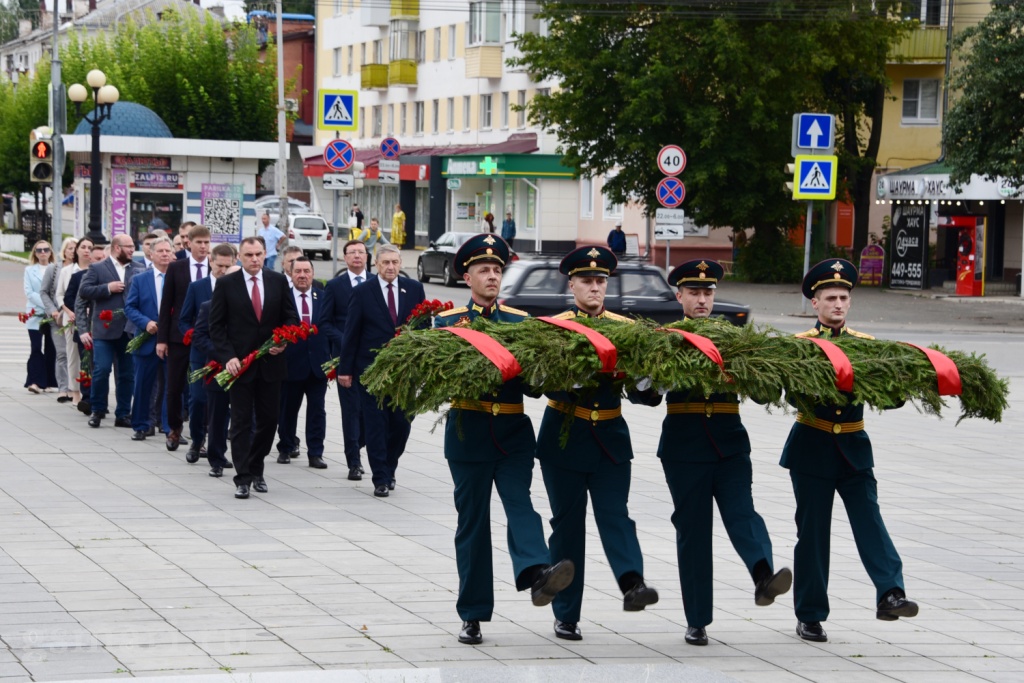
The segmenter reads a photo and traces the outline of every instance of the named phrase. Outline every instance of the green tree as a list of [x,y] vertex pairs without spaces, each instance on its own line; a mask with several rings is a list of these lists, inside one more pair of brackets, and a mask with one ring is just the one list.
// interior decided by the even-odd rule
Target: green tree
[[48,61],[39,63],[40,70],[33,79],[22,77],[16,90],[7,80],[0,80],[0,187],[6,192],[22,192],[31,191],[38,188],[38,184],[29,180],[29,135],[32,130],[48,123],[48,89],[50,66]]
[[952,168],[950,180],[958,184],[968,182],[973,172],[992,180],[1000,176],[1016,187],[1024,186],[1024,129],[1020,126],[1024,118],[1024,99],[1021,95],[1021,84],[1024,80],[1024,34],[1020,31],[1024,23],[1024,0],[1007,0],[991,3],[991,11],[982,21],[960,33],[952,42],[961,63],[950,75],[950,85],[954,101],[945,117],[943,134],[947,162]]
[[[755,228],[761,245],[773,246],[782,241],[785,229],[799,222],[800,206],[783,191],[784,165],[789,162],[792,114],[815,109],[841,113],[845,130],[860,131],[869,112],[863,85],[851,86],[854,78],[884,85],[885,48],[907,28],[884,17],[892,2],[783,2],[775,0],[744,9],[738,5],[711,11],[705,5],[541,2],[540,16],[548,21],[548,33],[522,35],[518,43],[523,55],[518,61],[537,79],[555,79],[560,87],[549,95],[536,97],[530,104],[531,120],[558,134],[562,152],[581,175],[599,175],[618,168],[605,189],[616,202],[636,196],[653,209],[660,173],[655,162],[658,149],[666,143],[680,144],[688,154],[688,167],[681,177],[687,186],[686,210],[698,222],[716,227]],[[852,167],[851,159],[870,152],[871,137],[844,136],[843,166]],[[866,242],[869,195],[864,203],[864,237]],[[864,160],[873,169],[873,157]]]

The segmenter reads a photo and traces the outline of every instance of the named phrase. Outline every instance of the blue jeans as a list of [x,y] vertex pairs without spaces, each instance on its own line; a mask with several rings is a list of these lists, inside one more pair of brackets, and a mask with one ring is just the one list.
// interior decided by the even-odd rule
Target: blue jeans
[[93,358],[93,369],[90,402],[93,413],[107,414],[109,389],[109,378],[116,359],[117,373],[115,378],[116,418],[127,418],[130,412],[133,392],[134,365],[132,356],[125,351],[130,337],[124,332],[119,339],[113,340],[94,339]]
[[270,270],[274,270],[275,262],[276,262],[277,254],[275,253],[274,255],[266,257],[264,266]]

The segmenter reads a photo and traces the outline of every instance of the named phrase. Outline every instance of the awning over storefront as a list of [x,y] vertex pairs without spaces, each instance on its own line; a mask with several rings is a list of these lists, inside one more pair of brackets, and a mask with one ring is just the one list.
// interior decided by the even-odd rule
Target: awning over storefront
[[[462,155],[470,154],[487,155],[521,154],[528,155],[538,149],[537,137],[534,133],[512,134],[507,140],[498,143],[467,145],[457,145],[426,147],[402,147],[400,176],[401,180],[429,180],[429,167],[425,167],[427,176],[423,176],[422,160],[410,164],[404,161],[405,157],[426,157]],[[326,173],[332,172],[323,159],[323,146],[303,146],[298,149],[304,161],[304,177],[321,177]],[[355,153],[355,160],[365,165],[364,173],[367,179],[376,179],[379,175],[379,169],[377,165],[381,158],[380,151],[376,146],[372,148],[356,148]]]
[[442,176],[449,178],[526,177],[563,178],[569,179],[573,178],[573,169],[563,165],[563,156],[553,154],[523,154],[481,155],[449,155],[443,159]]
[[971,176],[970,181],[958,187],[951,185],[949,179],[951,168],[939,161],[930,163],[877,177],[876,197],[878,200],[903,201],[912,201],[999,200],[1024,198],[1024,188],[1015,187],[1004,179],[988,180],[975,174]]

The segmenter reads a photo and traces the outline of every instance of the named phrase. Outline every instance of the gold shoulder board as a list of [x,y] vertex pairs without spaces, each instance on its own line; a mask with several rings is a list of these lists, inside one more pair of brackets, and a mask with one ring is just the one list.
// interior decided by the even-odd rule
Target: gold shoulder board
[[610,311],[605,311],[602,316],[608,319],[620,322],[625,322],[631,324],[635,324],[635,320],[631,318],[614,313]]
[[522,316],[529,317],[528,313],[522,310],[505,305],[501,304],[499,306],[500,311]]
[[468,308],[464,306],[445,311],[440,312],[435,315],[443,318],[449,316],[463,314],[468,312]]
[[576,315],[573,311],[569,310],[551,317],[555,319],[562,320],[575,319]]
[[820,332],[817,328],[813,328],[805,332],[795,334],[796,337],[807,338],[816,337],[820,336]]
[[876,339],[873,336],[865,333],[858,332],[848,327],[846,329],[847,334],[856,337],[866,339]]

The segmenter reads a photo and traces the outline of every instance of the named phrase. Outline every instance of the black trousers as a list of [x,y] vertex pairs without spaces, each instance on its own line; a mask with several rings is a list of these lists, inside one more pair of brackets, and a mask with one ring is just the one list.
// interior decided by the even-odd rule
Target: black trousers
[[169,342],[168,347],[166,388],[167,392],[167,421],[171,430],[176,430],[180,433],[184,424],[183,394],[187,384],[187,377],[189,366],[190,348],[180,343]]
[[229,432],[232,459],[235,469],[234,481],[236,485],[250,485],[254,478],[263,478],[264,460],[272,448],[277,427],[280,408],[280,382],[272,382],[256,378],[247,382],[236,382],[229,391],[231,420]]

